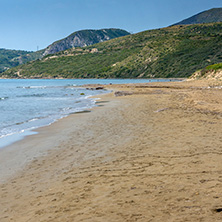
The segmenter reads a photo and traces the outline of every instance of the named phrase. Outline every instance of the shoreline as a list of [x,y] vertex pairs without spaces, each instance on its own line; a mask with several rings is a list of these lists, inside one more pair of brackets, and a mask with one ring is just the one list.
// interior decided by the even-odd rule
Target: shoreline
[[27,166],[0,186],[0,204],[3,210],[0,218],[2,222],[14,221],[19,222],[28,221],[32,222],[39,221],[149,221],[216,221],[222,220],[222,215],[218,212],[221,207],[221,179],[222,165],[221,160],[222,136],[222,90],[217,87],[215,82],[203,81],[188,81],[184,82],[176,82],[144,84],[132,84],[113,86],[105,86],[109,89],[133,93],[130,95],[115,97],[113,93],[102,96],[102,106],[93,108],[91,112],[73,114],[59,121],[48,127],[42,127],[39,134],[28,137],[24,140],[19,142],[22,152],[17,154],[24,159],[31,153],[29,146],[38,147],[39,156],[31,160]]
[[[15,149],[15,152],[17,146],[20,147],[22,146],[23,142],[24,141],[30,137],[32,140],[33,136],[40,134],[39,133],[43,128],[48,127],[55,124],[57,122],[74,114],[76,114],[80,112],[78,110],[77,112],[68,114],[68,115],[56,120],[53,122],[49,124],[41,126],[39,126],[33,129],[26,130],[22,133],[18,133],[8,137],[2,138],[2,142],[5,144],[0,146],[0,162],[4,162],[4,158],[7,158],[8,153],[12,153],[11,149],[12,150]],[[177,78],[170,79],[161,78],[159,79],[143,79],[145,80],[149,80],[149,82],[145,83],[139,83],[113,84],[110,85],[106,84],[105,85],[99,84],[89,84],[80,86],[80,88],[83,88],[92,87],[93,89],[97,87],[103,86],[103,90],[104,89],[109,91],[101,94],[90,96],[88,97],[94,99],[95,105],[88,109],[91,110],[97,107],[96,105],[97,101],[96,99],[100,100],[102,96],[108,95],[112,92],[112,88],[116,89],[116,88],[120,87],[120,89],[126,85],[143,84],[149,84],[154,83],[154,84],[159,82],[161,83],[163,82],[160,80],[167,80],[166,82],[182,82],[185,79]],[[15,170],[8,166],[11,165],[10,160],[8,164],[7,162],[7,167],[10,168],[10,172],[20,171],[16,169],[22,167],[21,168],[21,170],[24,168],[23,165],[25,166],[27,161],[25,160],[21,160],[26,163],[24,164],[16,164]],[[2,175],[8,175],[7,171],[5,167],[1,167],[0,170],[0,183],[6,179],[1,179],[1,177],[5,177]],[[33,159],[37,158],[37,157],[41,156],[41,154],[37,154],[38,152],[37,151],[33,153],[32,152],[31,156],[28,155],[29,162]],[[12,175],[15,173],[10,173],[8,174]],[[5,149],[10,149],[6,152]],[[14,156],[18,156],[20,154],[18,154]],[[17,162],[15,159],[13,162]],[[152,81],[154,80],[159,80],[157,81]],[[17,151],[19,153],[22,151]],[[11,164],[14,166],[14,163]],[[164,84],[165,82],[166,81],[163,81]],[[14,137],[14,139],[12,138],[10,137]],[[111,79],[114,80],[116,79]],[[82,112],[81,110],[80,113]]]
[[[76,113],[80,113],[85,111],[87,109],[85,108],[82,108],[82,110],[73,112],[65,115],[60,114],[60,115],[58,119],[54,119],[49,123],[45,123],[45,125],[33,126],[32,128],[28,129],[22,129],[21,132],[15,132],[17,133],[7,135],[1,138],[0,139],[1,144],[0,145],[0,150],[12,145],[17,142],[21,141],[27,137],[33,135],[37,134],[38,130],[38,129],[49,126],[62,119],[67,117],[68,116]],[[95,104],[91,106],[93,107],[88,108],[89,110],[95,107],[96,101],[96,98],[99,96],[104,94],[99,94],[98,95],[92,96],[90,96],[86,99],[95,97],[95,99],[92,101],[95,102]],[[105,94],[107,93],[103,93]]]
[[[0,139],[0,149],[2,149],[13,144],[18,141],[22,140],[27,136],[35,134],[35,130],[36,130],[39,128],[47,126],[52,124],[62,118],[66,117],[67,116],[63,114],[58,113],[57,119],[54,118],[49,120],[50,116],[45,121],[47,122],[43,123],[37,123],[40,125],[35,125],[28,127],[30,128],[24,127],[26,128],[21,128],[20,131],[16,132],[9,132],[9,134],[5,135],[1,138]],[[181,81],[178,79],[149,79],[149,82],[157,81],[157,82],[165,80],[166,81]],[[88,86],[93,88],[92,89],[93,91],[98,90],[97,88],[98,86],[100,89],[100,86],[103,84],[89,84]],[[91,89],[87,87],[87,85],[78,86],[80,87],[76,86],[76,88]],[[117,82],[122,80],[110,79],[110,81],[112,81]],[[25,122],[21,122],[23,123],[32,121],[32,119],[28,120],[25,120]],[[19,122],[15,124],[13,125],[18,125],[22,124]],[[30,86],[26,86],[25,88],[30,88]],[[148,79],[144,79],[144,81],[148,81]],[[37,118],[38,120],[38,117],[32,117],[35,119]],[[15,80],[13,79],[5,79],[8,80]],[[89,96],[89,98],[92,97],[92,98],[95,96]],[[47,79],[40,79],[43,80],[49,80]],[[96,85],[97,87],[93,87],[92,86]],[[109,92],[104,92],[104,94],[108,93]],[[69,113],[68,115],[72,114],[73,113]],[[38,79],[34,79],[37,81],[38,81]],[[63,79],[66,80],[70,80],[68,79]],[[100,94],[99,92],[98,97]],[[123,78],[122,81],[124,81]],[[107,85],[106,83],[105,87]],[[102,89],[104,88],[103,86]],[[93,104],[92,107],[94,106]]]
[[[50,124],[43,126],[41,126],[31,130],[25,131],[23,135],[20,135],[19,139],[16,140],[0,148],[0,161],[1,165],[0,172],[0,184],[5,182],[18,172],[22,171],[24,168],[34,160],[43,156],[49,151],[48,147],[51,147],[59,145],[59,141],[57,141],[57,137],[60,133],[53,129],[61,126],[67,122],[67,119],[70,119],[70,121],[78,121],[75,116],[78,115],[80,116],[94,111],[94,110],[100,106],[96,105],[97,101],[102,103],[102,98],[107,96],[111,93],[107,91],[107,93],[90,96],[90,98],[93,98],[95,102],[94,106],[86,110],[78,111],[70,114],[62,118],[58,119]],[[48,139],[48,136],[50,136],[50,141],[53,141],[53,143],[45,145],[41,144],[41,146],[35,146],[38,144],[38,140],[44,141]],[[31,151],[28,147],[35,147],[35,149],[31,148]],[[54,133],[57,133],[58,135],[54,137]],[[25,152],[26,157],[23,157],[24,153]]]

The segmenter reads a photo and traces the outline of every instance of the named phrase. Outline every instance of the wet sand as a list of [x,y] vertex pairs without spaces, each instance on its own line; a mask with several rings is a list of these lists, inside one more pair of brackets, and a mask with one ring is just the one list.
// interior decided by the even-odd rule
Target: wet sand
[[0,222],[12,221],[21,222],[49,221],[53,222],[68,221],[105,221],[109,222],[124,221],[207,221],[222,221],[222,160],[222,95],[221,82],[197,81],[188,81],[179,83],[160,83],[108,86],[120,91],[129,91],[131,95],[115,97],[113,93],[103,96],[99,106],[86,113],[73,114],[49,126],[39,130],[39,134],[30,136],[0,152],[1,174],[0,197]]

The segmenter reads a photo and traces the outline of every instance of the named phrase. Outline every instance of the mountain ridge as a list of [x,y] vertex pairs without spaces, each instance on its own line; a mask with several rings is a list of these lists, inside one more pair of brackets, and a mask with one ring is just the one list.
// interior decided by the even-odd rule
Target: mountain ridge
[[95,44],[101,42],[113,39],[119,37],[131,34],[123,29],[119,29],[111,28],[109,29],[98,29],[100,30],[90,29],[82,30],[75,32],[64,38],[60,40],[56,41],[48,46],[43,54],[43,56],[50,54],[52,54],[69,49],[69,48],[78,47],[83,47]]
[[70,48],[77,47],[82,47],[100,42],[106,41],[115,38],[131,34],[123,29],[111,28],[101,29],[100,30],[90,29],[82,30],[74,32],[68,36],[60,40],[55,41],[44,49],[35,52],[31,51],[18,50],[4,49],[0,49],[0,73],[10,68],[32,61],[39,59],[49,54],[53,54],[60,51],[63,51]]
[[209,24],[187,25],[182,26],[180,25],[160,29],[150,30],[135,34],[117,38],[112,40],[81,48],[74,48],[59,52],[55,54],[46,56],[42,59],[23,65],[13,68],[3,73],[1,77],[18,78],[166,78],[175,77],[179,78],[188,77],[198,70],[210,65],[221,62],[222,56],[222,23],[211,23]]
[[195,24],[212,23],[218,22],[222,22],[222,8],[211,8],[213,9],[206,10],[190,17],[174,24],[171,26],[178,25],[182,25]]
[[[131,35],[124,30],[119,29],[82,30],[71,34],[65,38],[57,41],[48,46],[47,48],[37,52],[32,52],[27,55],[22,55],[12,60],[20,64],[37,58],[37,60],[30,62],[26,65],[21,65],[4,72],[1,76],[6,76],[16,78],[27,78],[29,77],[38,78],[128,78],[187,77],[197,70],[213,64],[221,62],[222,56],[222,22],[217,22],[222,20],[222,8],[214,8],[197,14],[189,18],[181,21],[185,23],[201,23],[199,24],[186,24],[184,25],[180,22],[166,28],[145,31]],[[121,32],[122,37],[117,38],[113,33],[117,30]],[[110,37],[107,37],[107,30],[112,32]],[[212,23],[204,23],[209,21]],[[95,35],[91,35],[93,31]],[[83,34],[84,38],[79,34]],[[97,32],[100,32],[99,37]]]

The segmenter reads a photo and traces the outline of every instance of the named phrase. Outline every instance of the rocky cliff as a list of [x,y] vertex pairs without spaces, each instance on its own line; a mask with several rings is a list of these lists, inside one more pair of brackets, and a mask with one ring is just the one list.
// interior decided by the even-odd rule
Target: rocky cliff
[[50,45],[46,48],[44,53],[43,56],[50,54],[52,54],[72,48],[77,47],[82,47],[92,45],[97,43],[102,42],[115,38],[127,35],[131,34],[130,33],[124,30],[120,29],[102,29],[100,30],[84,30],[72,33],[72,34],[65,38],[61,40],[55,42]]
[[65,50],[76,47],[82,47],[91,45],[97,43],[106,41],[115,38],[131,34],[125,30],[110,28],[112,29],[92,30],[84,30],[75,32],[63,39],[55,42],[50,45],[46,48],[35,52],[31,52],[19,50],[14,50],[0,49],[0,73],[1,73],[13,67],[32,61],[39,59],[42,59],[45,55],[52,54]]

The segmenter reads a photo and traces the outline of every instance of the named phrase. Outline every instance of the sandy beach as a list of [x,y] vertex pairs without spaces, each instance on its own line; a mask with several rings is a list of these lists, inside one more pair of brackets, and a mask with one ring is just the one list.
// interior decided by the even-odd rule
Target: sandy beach
[[[87,112],[73,114],[49,126],[40,128],[37,135],[30,136],[6,148],[0,150],[0,222],[77,222],[81,221],[94,222],[130,222],[173,221],[177,222],[188,221],[222,221],[222,126],[222,81],[185,81],[179,82],[119,85],[105,86],[114,89],[113,93],[101,96],[97,107]],[[118,94],[123,96],[115,96],[114,91],[125,91]]]

